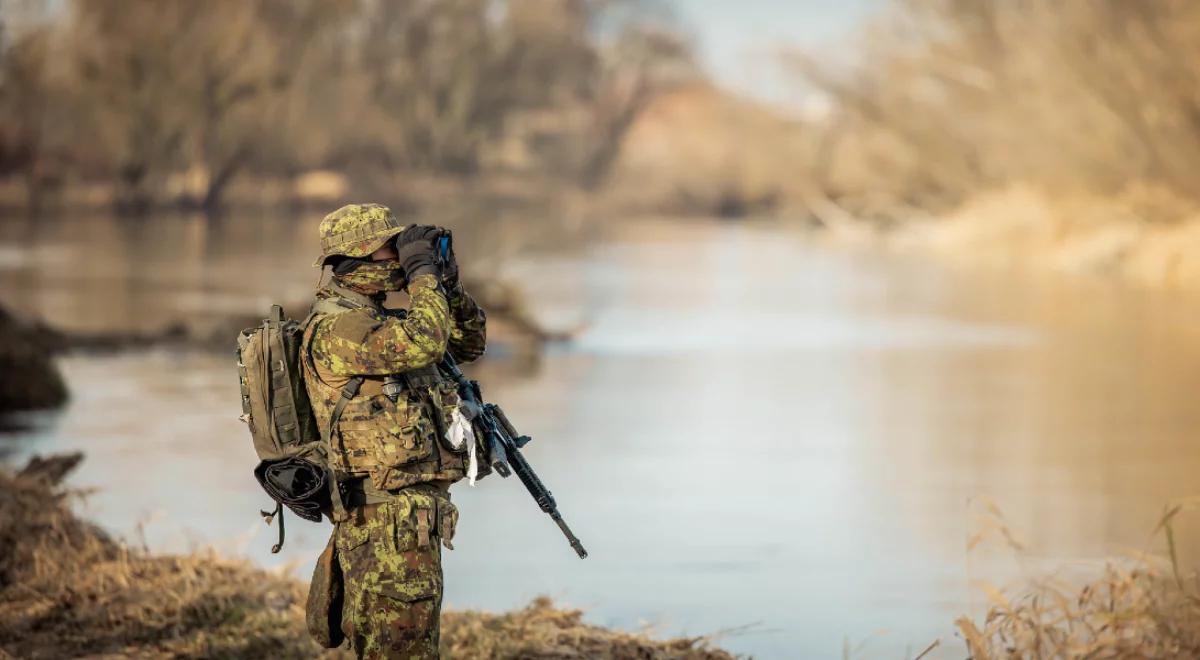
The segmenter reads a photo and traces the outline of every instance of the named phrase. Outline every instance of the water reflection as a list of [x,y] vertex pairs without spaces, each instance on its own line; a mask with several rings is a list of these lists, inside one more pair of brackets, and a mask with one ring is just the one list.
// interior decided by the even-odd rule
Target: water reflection
[[[1052,283],[950,271],[919,261],[814,248],[779,227],[642,222],[619,229],[583,257],[544,255],[512,263],[508,275],[526,284],[543,317],[588,328],[576,342],[553,348],[536,374],[518,379],[483,365],[485,389],[536,442],[527,451],[592,555],[581,563],[516,482],[493,478],[454,494],[464,513],[457,550],[447,556],[448,605],[507,609],[543,592],[589,608],[593,622],[631,627],[650,621],[666,632],[702,633],[757,622],[757,629],[726,640],[727,647],[765,657],[833,657],[846,639],[868,640],[865,655],[895,657],[951,634],[951,620],[976,605],[969,581],[1097,559],[1129,547],[1143,547],[1164,501],[1191,493],[1200,453],[1191,435],[1200,418],[1191,398],[1200,388],[1193,308],[1181,296],[1124,291],[1092,282]],[[63,360],[76,400],[62,416],[16,437],[20,454],[81,448],[90,453],[74,483],[98,488],[88,512],[125,535],[142,519],[150,547],[172,549],[208,544],[303,573],[324,542],[324,527],[294,523],[283,555],[273,556],[256,511],[267,503],[248,473],[254,457],[237,412],[232,359],[221,354],[150,352]],[[286,233],[236,224],[215,230],[184,224],[161,229],[151,223],[138,230],[43,228],[33,243],[37,260],[0,267],[5,296],[58,322],[102,325],[214,307],[255,307],[261,297],[308,293],[312,278],[305,240],[273,252]],[[966,553],[967,539],[976,528],[970,501],[991,496],[1031,549],[1019,565],[1006,553]],[[123,242],[190,243],[189,235],[209,246],[154,257],[150,271]]]

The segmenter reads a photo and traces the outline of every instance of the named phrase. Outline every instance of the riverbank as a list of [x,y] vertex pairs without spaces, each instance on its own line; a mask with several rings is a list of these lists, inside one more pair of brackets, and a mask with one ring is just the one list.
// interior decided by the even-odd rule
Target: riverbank
[[62,405],[67,400],[67,390],[63,379],[51,357],[51,352],[37,326],[22,322],[5,308],[0,305],[0,375],[0,414],[17,411],[52,408]]
[[934,253],[945,259],[1020,270],[1056,271],[1076,275],[1097,275],[1146,287],[1191,290],[1200,290],[1200,208],[1162,188],[1132,185],[1114,194],[1052,193],[1034,186],[1018,185],[976,195],[956,209],[939,216],[905,223],[885,235],[885,242],[902,250]]
[[[324,651],[309,640],[304,621],[306,586],[281,574],[203,552],[190,555],[155,555],[120,543],[94,525],[73,515],[70,505],[74,494],[58,484],[83,458],[78,454],[34,461],[17,475],[0,471],[0,581],[0,657],[59,658],[111,654],[127,657],[177,657],[280,658],[351,657],[346,650]],[[554,658],[725,659],[733,657],[704,638],[656,639],[586,624],[579,610],[562,609],[543,597],[521,610],[499,614],[472,611],[446,612],[443,616],[443,653],[454,658]]]
[[1099,278],[1154,289],[1200,291],[1200,207],[1163,189],[1132,185],[1116,194],[1052,192],[1033,185],[1014,185],[1000,189],[980,192],[953,208],[930,211],[886,202],[873,205],[859,198],[832,199],[813,192],[797,216],[817,239],[840,245],[864,245],[901,253],[934,257],[945,262],[1024,273],[1039,272]]

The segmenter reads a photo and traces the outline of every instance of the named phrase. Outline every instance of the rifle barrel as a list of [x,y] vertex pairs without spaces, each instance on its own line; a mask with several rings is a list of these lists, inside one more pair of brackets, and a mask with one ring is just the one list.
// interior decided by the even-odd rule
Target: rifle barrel
[[572,532],[557,510],[550,514],[552,518],[566,537],[566,538],[581,560],[587,558],[588,553],[578,538]]

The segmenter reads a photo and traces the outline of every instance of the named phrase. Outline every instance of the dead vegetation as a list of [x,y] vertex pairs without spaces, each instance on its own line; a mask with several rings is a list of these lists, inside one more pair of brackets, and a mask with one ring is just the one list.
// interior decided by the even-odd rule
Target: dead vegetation
[[[800,54],[790,60],[799,73],[830,96],[835,106],[827,124],[827,143],[811,157],[821,187],[834,196],[872,194],[931,211],[956,205],[982,190],[992,190],[1016,183],[1035,183],[1055,191],[1082,190],[1108,194],[1136,185],[1196,202],[1193,180],[1200,143],[1200,6],[1184,0],[1144,3],[1115,0],[1043,0],[1002,4],[986,0],[897,0],[861,39],[862,56],[852,63],[828,64]],[[1168,210],[1154,221],[1177,221],[1179,214]]]
[[[17,475],[0,474],[0,544],[6,551],[0,557],[0,647],[14,656],[28,658],[63,658],[89,654],[110,654],[144,657],[312,657],[318,649],[308,642],[303,621],[304,590],[291,580],[211,557],[151,556],[123,546],[94,526],[73,516],[68,507],[70,495],[53,486],[66,470],[34,466]],[[68,466],[81,456],[59,458],[56,462]]]
[[831,104],[828,116],[810,126],[817,134],[801,153],[810,184],[808,209],[820,220],[836,207],[871,231],[901,230],[901,243],[918,247],[932,243],[940,252],[973,261],[1115,275],[1151,285],[1200,286],[1200,199],[1194,181],[1200,142],[1200,5],[1182,0],[1127,2],[1120,0],[1035,0],[1028,2],[992,2],[988,0],[897,0],[860,38],[860,57],[835,61],[810,54],[792,54],[787,58],[806,85],[821,91]]
[[1101,576],[1079,588],[1051,582],[1040,582],[1020,596],[1011,600],[999,594],[993,595],[993,604],[982,622],[978,624],[965,617],[957,619],[956,624],[975,660],[1002,658],[1200,658],[1200,609],[1194,596],[1152,562],[1109,563]]
[[[1182,566],[1178,557],[1174,519],[1189,503],[1170,505],[1154,532],[1166,538],[1166,557],[1145,553],[1107,561],[1101,573],[1083,581],[1044,577],[1022,587],[1017,595],[1010,595],[984,584],[990,604],[981,622],[962,616],[955,622],[974,660],[1029,658],[1061,659],[1086,658],[1200,658],[1200,577]],[[994,505],[987,505],[984,530],[968,541],[968,553],[987,537],[999,538],[1013,552],[1024,553],[1024,545],[1015,537]]]
[[650,641],[643,635],[619,632],[583,623],[583,611],[558,609],[548,598],[541,597],[522,610],[498,614],[471,611],[446,613],[443,617],[443,652],[451,658],[512,658],[531,659],[602,658],[616,660],[631,660],[649,658],[673,658],[692,660],[710,660],[732,659],[733,655],[712,647],[705,638],[682,638],[660,641]]
[[[0,656],[53,659],[74,657],[275,658],[352,657],[346,650],[322,651],[309,639],[304,622],[305,587],[293,579],[211,555],[159,556],[125,546],[69,511],[72,495],[56,485],[82,458],[79,454],[34,461],[18,475],[0,471],[0,573]],[[700,638],[660,640],[584,624],[581,611],[556,609],[547,599],[539,599],[523,610],[502,614],[446,612],[443,619],[443,645],[448,658],[492,658],[721,659],[733,657]]]

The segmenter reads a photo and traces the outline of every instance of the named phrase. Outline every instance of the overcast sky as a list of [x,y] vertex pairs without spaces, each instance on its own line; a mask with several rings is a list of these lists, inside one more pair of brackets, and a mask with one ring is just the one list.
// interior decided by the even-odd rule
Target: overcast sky
[[809,48],[844,48],[852,46],[847,40],[866,17],[882,8],[887,0],[672,0],[681,22],[695,36],[701,56],[710,73],[723,85],[748,95],[774,103],[793,105],[801,103],[803,94],[786,77],[775,63],[774,53],[781,47],[791,44]]

